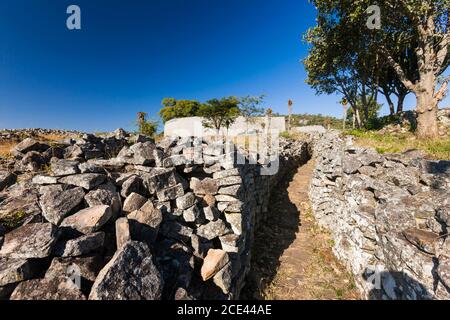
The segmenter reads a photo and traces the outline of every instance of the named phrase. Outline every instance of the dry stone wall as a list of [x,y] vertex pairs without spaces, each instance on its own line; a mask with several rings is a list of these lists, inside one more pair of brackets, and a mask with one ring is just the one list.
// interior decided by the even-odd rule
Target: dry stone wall
[[321,226],[325,227],[330,231],[335,242],[333,250],[335,254],[355,277],[358,286],[367,298],[378,299],[450,299],[450,240],[448,236],[450,225],[450,161],[429,161],[424,159],[422,154],[413,151],[402,154],[380,155],[375,150],[355,147],[350,138],[342,138],[339,132],[332,131],[316,137],[313,144],[313,152],[316,164],[310,189],[310,196],[315,216]]
[[[130,135],[121,129],[102,137],[88,134],[49,145],[28,137],[12,150],[13,159],[2,159],[0,173],[0,297],[4,299],[237,299],[250,267],[251,250],[255,228],[267,217],[269,196],[274,187],[287,171],[308,159],[307,143],[282,140],[279,147],[279,170],[273,175],[262,175],[263,164],[249,164],[247,156],[235,146],[200,138],[166,138],[157,143],[143,136]],[[245,164],[237,164],[238,155],[247,160]]]

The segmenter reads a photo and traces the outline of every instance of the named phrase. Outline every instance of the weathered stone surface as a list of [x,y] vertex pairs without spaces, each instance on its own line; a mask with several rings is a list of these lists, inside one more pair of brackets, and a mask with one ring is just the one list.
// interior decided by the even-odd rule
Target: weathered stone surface
[[93,164],[94,163],[84,162],[86,163],[82,163],[79,165],[79,169],[82,174],[89,173],[106,174],[106,173],[105,169],[100,166]]
[[25,154],[31,151],[43,152],[47,150],[49,146],[31,138],[27,138],[13,148],[13,150],[19,152],[23,154]]
[[156,209],[151,201],[147,201],[139,210],[134,211],[127,216],[130,222],[131,231],[132,239],[150,242],[150,243],[154,242],[158,233],[159,227],[163,219],[161,211],[162,210]]
[[100,185],[105,181],[106,177],[105,175],[92,173],[87,173],[83,174],[80,174],[68,176],[64,177],[59,180],[60,183],[81,187],[87,190],[91,190]]
[[8,187],[12,185],[16,182],[17,177],[15,174],[8,172],[0,171],[0,191],[1,191]]
[[234,213],[240,213],[243,209],[244,204],[240,201],[236,201],[232,202],[219,202],[217,205],[218,210],[223,212]]
[[120,161],[127,163],[138,165],[150,165],[155,162],[153,152],[157,146],[152,142],[148,142],[142,143],[140,142],[135,144],[130,147],[124,147],[120,152],[117,157]]
[[242,194],[243,190],[242,186],[240,185],[233,185],[235,186],[224,187],[220,188],[218,192],[219,194],[224,195],[228,195],[238,197]]
[[102,188],[101,185],[98,189],[90,191],[85,197],[86,202],[90,208],[91,207],[102,205],[106,205],[111,207],[113,214],[118,214],[121,210],[121,202],[120,195],[116,192],[114,186],[114,190],[107,188],[108,187]]
[[29,151],[18,163],[17,161],[15,165],[15,169],[16,171],[27,172],[38,172],[43,169],[44,165],[47,163],[47,159],[40,153],[35,151]]
[[16,259],[0,258],[0,287],[1,287],[19,282],[30,279],[36,274],[36,269],[32,262],[28,259]]
[[57,239],[57,230],[55,226],[49,223],[36,223],[32,224],[28,224],[18,228],[5,235],[3,244],[0,251],[0,257],[17,258],[19,259],[24,258],[44,258],[49,256]]
[[227,253],[225,251],[221,250],[209,249],[208,253],[203,262],[201,270],[201,274],[203,281],[206,281],[213,277],[218,272],[229,262],[229,258]]
[[437,269],[437,273],[440,279],[444,285],[448,288],[450,287],[450,257],[446,256],[440,256],[439,259],[439,265]]
[[196,199],[194,194],[191,192],[190,192],[176,199],[176,204],[179,209],[183,210],[187,209],[191,207],[196,203]]
[[426,231],[415,228],[411,228],[402,232],[406,239],[418,248],[423,251],[431,254],[435,254],[436,252],[435,250],[437,242],[441,236],[432,232]]
[[[354,147],[349,139],[343,140],[338,133],[333,131],[316,138],[313,145],[316,163],[311,185],[310,194],[314,215],[320,226],[331,229],[334,242],[333,252],[355,276],[356,284],[365,297],[388,299],[448,299],[449,295],[442,284],[438,270],[442,259],[448,255],[448,250],[440,235],[448,233],[448,221],[439,217],[448,205],[447,172],[448,164],[441,167],[424,160],[423,155],[414,152],[392,155],[387,154],[381,155],[374,150]],[[382,266],[386,269],[382,274],[382,288],[375,293],[371,286],[363,275],[367,275],[366,267],[374,264]],[[245,226],[244,220],[230,219],[230,214],[225,214],[227,220],[232,226],[235,234]]]
[[182,184],[181,183],[176,185],[175,186],[164,189],[157,192],[157,196],[158,200],[163,202],[165,201],[174,200],[184,195],[184,188]]
[[142,180],[143,178],[144,185],[150,194],[155,194],[159,190],[167,188],[172,187],[179,183],[176,173],[174,168],[152,168],[151,172],[142,175]]
[[70,160],[74,160],[82,157],[84,153],[81,147],[80,146],[75,144],[66,148],[64,154],[64,158]]
[[119,219],[115,221],[116,239],[116,244],[117,248],[121,248],[123,246],[128,242],[131,241],[131,237],[129,221],[127,218],[124,217]]
[[105,240],[105,232],[98,232],[91,234],[85,235],[78,238],[65,241],[58,242],[53,251],[53,255],[61,257],[75,257],[83,255],[86,255],[98,250],[103,247]]
[[121,193],[122,197],[126,198],[132,193],[137,193],[142,195],[146,195],[146,190],[143,183],[142,179],[137,176],[133,175],[123,182],[122,187]]
[[220,237],[221,246],[224,251],[234,253],[239,253],[242,251],[243,247],[243,238],[240,236],[236,234],[229,234]]
[[193,205],[193,206],[185,210],[183,210],[183,218],[185,222],[199,222],[201,218],[201,211],[197,205]]
[[57,184],[58,182],[58,177],[48,176],[40,175],[36,175],[38,176],[33,177],[32,182],[35,184],[42,185],[46,185]]
[[214,206],[207,206],[209,207],[204,207],[203,210],[205,218],[210,221],[214,221],[218,219],[220,215],[220,211]]
[[0,219],[1,223],[6,223],[12,227],[16,227],[21,224],[25,220],[36,216],[41,213],[41,209],[38,204],[39,194],[36,189],[27,186],[23,186],[16,184],[10,187],[15,189],[10,191],[4,200],[0,201]]
[[43,194],[40,199],[39,203],[42,209],[42,213],[46,220],[58,226],[62,220],[68,215],[76,208],[80,205],[84,198],[85,194],[81,187],[70,189],[65,189],[60,185],[56,185],[46,188]]
[[213,221],[208,223],[208,224],[201,225],[197,230],[197,235],[198,235],[208,240],[211,240],[217,237],[219,237],[229,233],[229,229],[226,227],[225,223],[221,220],[216,220],[218,221]]
[[163,286],[163,282],[161,274],[152,261],[152,255],[147,245],[139,242],[129,242],[119,249],[110,261],[100,272],[92,288],[89,299],[94,300],[157,300],[161,299]]
[[213,278],[213,282],[221,289],[224,294],[226,294],[230,293],[230,291],[232,284],[232,275],[233,277],[232,270],[232,265],[229,261],[222,269],[215,274]]
[[69,160],[65,160],[53,158],[51,162],[51,171],[54,177],[55,176],[66,176],[70,175],[77,174],[80,172],[78,166],[78,161]]
[[67,227],[78,231],[84,234],[92,233],[98,231],[102,226],[108,222],[112,215],[112,211],[110,207],[105,205],[84,209],[68,217],[61,222],[61,227]]
[[213,175],[213,179],[221,179],[226,178],[232,176],[240,176],[241,172],[240,174],[241,170],[238,168],[232,168],[234,169],[225,170],[218,172],[214,173]]
[[242,184],[242,177],[240,176],[230,176],[228,177],[227,177],[216,180],[219,187]]
[[218,188],[219,188],[218,181],[210,178],[206,178],[202,180],[200,180],[196,178],[192,178],[190,182],[190,187],[196,195],[204,195],[209,194],[213,195],[217,194]]
[[86,300],[85,296],[81,292],[78,287],[74,284],[70,278],[63,276],[56,277],[30,280],[20,283],[13,292],[11,296],[11,300]]
[[245,233],[244,227],[245,227],[243,223],[243,218],[242,214],[238,213],[225,213],[225,217],[227,222],[230,224],[232,229],[235,234],[239,235],[243,234],[244,231]]
[[94,256],[80,257],[70,257],[64,258],[58,257],[53,259],[49,268],[45,274],[45,278],[52,278],[64,276],[74,279],[74,272],[79,272],[81,283],[81,289],[84,293],[88,289],[90,289],[90,284],[95,281],[96,277],[105,264],[102,257],[98,255]]
[[148,199],[144,197],[139,194],[133,192],[125,199],[123,207],[123,211],[125,214],[138,210],[146,203]]

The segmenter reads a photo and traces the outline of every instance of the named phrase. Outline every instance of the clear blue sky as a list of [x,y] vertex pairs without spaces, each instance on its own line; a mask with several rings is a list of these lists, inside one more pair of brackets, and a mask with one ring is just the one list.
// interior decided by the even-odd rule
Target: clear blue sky
[[[272,107],[275,112],[286,113],[288,99],[295,100],[294,113],[318,113],[340,116],[341,110],[336,96],[317,96],[304,82],[306,75],[300,60],[306,56],[307,48],[301,40],[302,35],[315,21],[315,8],[306,0],[63,0],[1,0],[0,5],[0,128],[15,128],[36,127],[77,129],[87,131],[109,131],[121,126],[130,130],[137,111],[145,111],[155,118],[163,97],[205,100],[212,98],[233,95],[240,96],[266,94],[266,107]],[[69,31],[66,27],[66,8],[71,4],[80,5],[82,13],[82,31]],[[413,106],[415,102],[411,96],[406,105]]]

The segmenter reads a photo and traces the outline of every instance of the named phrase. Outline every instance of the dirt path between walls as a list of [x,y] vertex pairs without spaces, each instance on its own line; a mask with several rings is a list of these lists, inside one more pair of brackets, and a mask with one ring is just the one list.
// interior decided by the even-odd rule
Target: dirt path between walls
[[360,295],[354,284],[353,278],[337,260],[332,253],[333,241],[327,232],[318,227],[312,214],[310,206],[308,193],[314,164],[313,159],[288,176],[271,196],[270,217],[259,229],[255,237],[252,260],[252,269],[249,274],[246,286],[241,294],[241,299],[292,300],[320,300],[359,299]]

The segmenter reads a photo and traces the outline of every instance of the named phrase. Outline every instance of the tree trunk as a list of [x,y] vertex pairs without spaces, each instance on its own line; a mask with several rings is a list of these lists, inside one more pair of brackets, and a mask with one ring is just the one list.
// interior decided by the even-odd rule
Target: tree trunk
[[403,108],[405,97],[406,99],[406,94],[401,93],[401,95],[400,93],[398,97],[397,108],[397,112],[398,114],[403,112]]
[[395,110],[394,103],[393,103],[391,98],[390,97],[389,92],[388,94],[387,90],[383,89],[383,93],[385,97],[387,102],[388,102],[390,113],[390,115],[394,115],[395,114]]
[[[417,101],[417,136],[422,139],[432,139],[438,137],[437,112],[437,102],[433,94],[434,89],[430,88],[432,89],[418,90],[415,92]],[[433,83],[430,84],[433,86]]]

